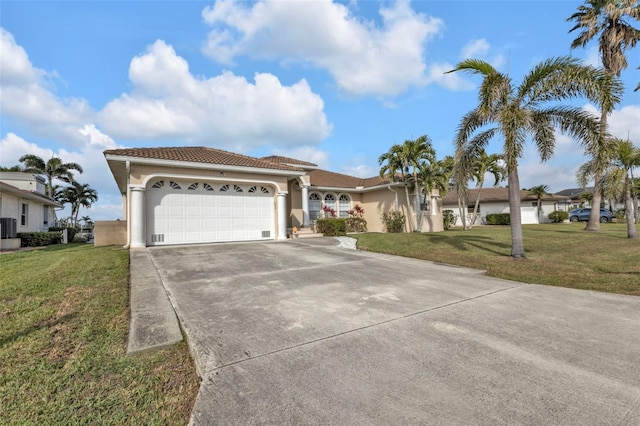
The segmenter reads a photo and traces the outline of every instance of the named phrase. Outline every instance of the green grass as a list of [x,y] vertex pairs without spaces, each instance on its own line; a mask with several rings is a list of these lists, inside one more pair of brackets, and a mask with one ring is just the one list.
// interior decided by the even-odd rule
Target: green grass
[[83,244],[56,246],[41,250],[0,255],[0,424],[187,424],[199,384],[185,342],[165,350],[133,356],[126,356],[127,337],[129,325],[128,252],[117,247],[96,248]]
[[510,257],[511,240],[509,227],[495,226],[476,227],[466,231],[455,229],[439,233],[379,234],[374,233],[355,235],[360,249],[428,260],[486,270],[489,276],[525,282],[633,295],[640,295],[640,239],[631,240],[626,237],[626,226],[622,224],[602,224],[600,232],[589,232],[584,230],[584,224],[524,225],[524,241],[527,258],[519,260]]

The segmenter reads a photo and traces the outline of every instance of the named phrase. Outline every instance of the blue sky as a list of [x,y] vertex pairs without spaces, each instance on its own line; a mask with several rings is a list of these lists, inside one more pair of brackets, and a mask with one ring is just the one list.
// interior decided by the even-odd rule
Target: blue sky
[[[11,166],[25,153],[79,162],[86,171],[76,179],[98,190],[99,200],[87,213],[95,220],[122,218],[121,198],[101,152],[108,148],[201,145],[257,156],[279,154],[314,162],[328,170],[360,176],[378,175],[378,157],[394,144],[428,134],[439,158],[453,153],[453,137],[461,116],[475,106],[478,77],[443,73],[468,56],[485,60],[518,80],[537,63],[550,57],[571,54],[591,64],[598,64],[597,46],[571,51],[571,24],[564,21],[583,3],[579,1],[299,1],[267,0],[248,2],[212,1],[48,1],[0,1],[0,165]],[[546,184],[554,191],[576,186],[575,169],[586,160],[578,143],[560,134],[554,158],[543,165],[532,147],[528,147],[520,164],[522,187]],[[640,144],[640,92],[632,92],[640,79],[640,48],[628,53],[630,67],[621,74],[626,87],[625,97],[610,118],[611,132]],[[495,140],[488,150],[497,153],[501,144]],[[595,111],[586,101],[576,101],[579,106]]]

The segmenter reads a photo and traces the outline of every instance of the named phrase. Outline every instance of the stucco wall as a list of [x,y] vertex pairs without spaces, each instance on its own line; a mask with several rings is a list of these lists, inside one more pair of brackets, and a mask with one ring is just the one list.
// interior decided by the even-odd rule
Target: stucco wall
[[253,182],[260,182],[276,184],[282,190],[287,190],[287,178],[282,176],[255,173],[219,172],[213,170],[197,169],[188,169],[184,168],[141,165],[135,164],[131,166],[131,176],[130,183],[136,185],[142,184],[147,177],[151,175],[192,177],[195,179],[205,179],[218,182],[240,182],[244,181]]
[[[48,227],[43,223],[43,212],[44,204],[31,200],[23,199],[8,193],[3,193],[1,196],[1,202],[0,217],[16,218],[17,224],[17,233],[45,231]],[[25,202],[28,206],[28,212],[27,225],[25,226],[21,225],[21,204]],[[49,208],[49,221],[52,221],[52,213]]]
[[103,246],[119,245],[123,246],[127,244],[127,221],[96,221],[94,225],[94,246],[98,247]]

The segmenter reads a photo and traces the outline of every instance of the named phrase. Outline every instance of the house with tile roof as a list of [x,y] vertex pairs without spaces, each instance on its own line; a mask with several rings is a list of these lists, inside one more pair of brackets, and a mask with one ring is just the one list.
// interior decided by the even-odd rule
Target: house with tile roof
[[[508,188],[491,187],[479,189],[476,188],[467,190],[467,202],[465,207],[465,213],[470,222],[473,213],[476,200],[479,194],[479,202],[478,215],[475,220],[474,225],[482,224],[487,214],[498,213],[509,213],[509,203]],[[543,196],[541,200],[540,213],[538,218],[538,201],[536,196],[531,194],[525,190],[520,190],[521,204],[521,215],[523,224],[528,224],[547,223],[551,221],[547,218],[549,213],[560,210],[567,211],[571,208],[571,197],[556,194]],[[462,221],[460,217],[460,211],[458,203],[458,194],[456,190],[450,190],[443,199],[443,210],[452,210],[457,217],[456,226],[462,226]]]
[[[333,209],[338,217],[347,217],[356,204],[362,206],[369,231],[383,232],[382,213],[394,210],[402,211],[407,217],[406,229],[409,230],[409,210],[402,182],[390,181],[377,177],[361,178],[323,170],[313,163],[281,156],[253,157],[206,147],[161,147],[157,148],[133,148],[108,150],[103,153],[123,198],[123,215],[127,219],[116,225],[126,228],[122,233],[126,240],[122,243],[134,247],[141,247],[157,245],[286,239],[291,228],[309,229],[316,219],[322,216],[324,206]],[[422,232],[436,232],[443,230],[441,200],[437,193],[421,197]],[[96,234],[100,228],[97,223]]]

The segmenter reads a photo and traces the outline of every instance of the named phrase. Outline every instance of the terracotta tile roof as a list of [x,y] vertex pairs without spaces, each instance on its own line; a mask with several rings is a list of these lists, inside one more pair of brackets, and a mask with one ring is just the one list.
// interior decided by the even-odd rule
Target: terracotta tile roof
[[207,147],[158,147],[154,148],[130,148],[106,150],[103,154],[110,155],[173,161],[201,163],[244,167],[293,171],[303,171],[299,168],[290,166],[286,164],[278,163],[244,155]]
[[312,187],[313,186],[343,188],[351,188],[362,187],[366,188],[387,183],[389,182],[379,177],[363,178],[356,177],[324,170],[314,170],[309,172],[310,179]]
[[318,165],[313,163],[300,160],[282,156],[271,155],[273,156],[266,156],[259,159],[262,160],[277,163],[294,164],[303,166],[318,167]]
[[[496,188],[490,187],[488,188],[482,188],[480,194],[480,202],[508,202],[508,188]],[[458,195],[456,190],[449,190],[443,200],[443,205],[457,204],[457,199]],[[542,197],[542,201],[561,201],[568,200],[570,197],[555,195],[546,195]],[[537,196],[529,194],[529,192],[525,190],[521,190],[520,193],[521,201],[537,201]],[[479,190],[475,188],[467,191],[469,203],[475,202]]]

